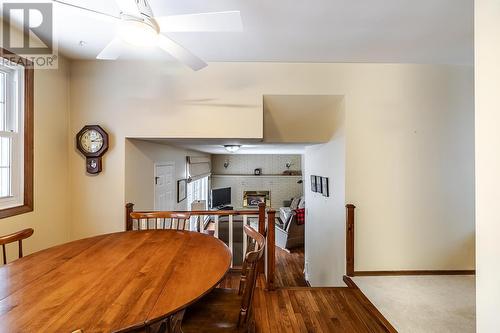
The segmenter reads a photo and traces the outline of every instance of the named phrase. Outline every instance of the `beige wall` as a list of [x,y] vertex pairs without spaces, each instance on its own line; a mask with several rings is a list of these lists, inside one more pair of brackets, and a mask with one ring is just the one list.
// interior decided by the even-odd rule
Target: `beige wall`
[[356,214],[355,270],[439,270],[474,269],[474,242],[475,228],[474,219],[474,125],[473,68],[401,66],[390,67],[383,73],[369,67],[359,66],[358,70],[364,73],[364,80],[355,85],[346,95],[347,139],[347,176],[346,195],[347,201],[357,206]]
[[103,125],[111,135],[111,147],[104,159],[104,172],[95,178],[85,175],[83,158],[74,150],[71,154],[72,237],[77,238],[123,229],[125,194],[125,137],[260,138],[263,133],[263,95],[341,95],[345,97],[347,166],[346,201],[358,205],[356,256],[358,270],[385,269],[474,269],[473,90],[473,67],[421,65],[367,64],[212,63],[200,73],[170,67],[166,64],[119,62],[74,61],[71,68],[71,136],[86,124],[95,123]]
[[319,95],[266,95],[264,98],[264,137],[266,142],[307,143],[324,143],[329,141],[333,135],[332,124],[334,115],[331,111],[331,105],[336,103],[337,96]]
[[[133,139],[126,140],[125,153],[125,201],[130,202],[135,204],[134,210],[154,210],[154,187],[155,163],[161,163],[170,162],[174,163],[175,173],[175,177],[174,181],[187,178],[186,161],[186,156],[208,156],[199,152],[174,147],[167,145]],[[172,204],[175,210],[187,210],[190,204],[185,200],[178,204],[176,199]]]
[[[0,220],[0,235],[11,233],[26,228],[31,228],[35,230],[34,235],[24,243],[25,252],[29,253],[43,249],[69,240],[69,208],[70,204],[69,185],[69,167],[68,163],[69,151],[68,129],[69,121],[69,63],[65,58],[59,57],[59,70],[35,70],[34,121],[35,125],[34,154],[34,212]],[[17,257],[17,244],[13,244],[8,251],[10,260]]]
[[499,128],[500,118],[499,84],[500,76],[500,2],[493,0],[477,0],[475,4],[475,36],[476,50],[475,54],[476,70],[476,186],[477,255],[477,332],[488,333],[498,332],[500,325],[500,213],[498,208],[500,193],[500,132]]

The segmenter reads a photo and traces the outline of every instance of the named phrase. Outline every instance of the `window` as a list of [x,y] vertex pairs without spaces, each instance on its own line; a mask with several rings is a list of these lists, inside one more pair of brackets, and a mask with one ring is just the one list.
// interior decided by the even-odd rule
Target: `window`
[[32,112],[33,108],[33,70],[23,65],[30,63],[25,60],[14,55],[4,56],[8,52],[3,50],[0,66],[0,218],[16,215],[33,210],[33,122]]
[[189,210],[192,203],[197,200],[205,200],[206,204],[204,209],[207,210],[208,198],[209,177],[208,176],[190,182],[188,185],[188,198]]

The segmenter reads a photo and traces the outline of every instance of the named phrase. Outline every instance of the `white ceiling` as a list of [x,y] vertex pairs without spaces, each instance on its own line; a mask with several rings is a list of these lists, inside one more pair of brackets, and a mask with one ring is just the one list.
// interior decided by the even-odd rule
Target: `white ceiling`
[[[244,33],[173,33],[168,35],[207,61],[265,61],[288,62],[376,62],[473,64],[473,0],[293,0],[181,0],[149,0],[156,16],[226,10],[240,10],[244,26]],[[80,11],[55,5],[56,11],[57,38],[62,52],[71,58],[93,59],[113,37],[115,23],[97,18]],[[120,13],[113,0],[66,0],[75,4],[114,14]],[[167,58],[162,51],[152,50],[137,52],[130,50],[124,58]],[[78,46],[81,39],[87,43],[85,47]]]
[[311,144],[278,144],[266,143],[255,140],[239,140],[217,139],[140,139],[138,140],[146,141],[192,150],[210,154],[230,154],[223,146],[226,144],[238,144],[243,146],[235,154],[304,154],[306,146],[311,146]]

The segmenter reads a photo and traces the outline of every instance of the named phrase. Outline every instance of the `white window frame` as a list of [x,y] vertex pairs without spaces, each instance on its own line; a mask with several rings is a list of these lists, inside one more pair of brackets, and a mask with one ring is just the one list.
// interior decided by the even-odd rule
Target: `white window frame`
[[24,175],[25,167],[24,162],[25,150],[25,129],[24,125],[25,119],[25,86],[24,88],[25,78],[24,73],[26,69],[22,66],[10,65],[5,60],[0,66],[0,70],[6,77],[5,107],[7,122],[9,127],[4,131],[0,131],[0,137],[11,138],[10,161],[11,179],[10,190],[10,195],[4,197],[0,197],[0,210],[22,206],[24,203]]
[[[0,219],[15,216],[33,211],[34,207],[34,93],[34,66],[32,62],[0,47],[0,68],[5,72],[11,74],[15,73],[17,76],[16,86],[18,94],[15,98],[9,98],[12,103],[17,103],[18,114],[17,125],[1,132],[4,136],[12,138],[12,158],[11,163],[12,169],[12,181],[11,194],[7,197],[1,198],[0,215]],[[10,109],[15,105],[9,104]],[[9,82],[15,82],[10,79]]]
[[[205,177],[203,177],[196,180],[190,181],[188,184],[188,204],[190,205],[196,200],[205,200],[206,204],[205,210],[208,206],[209,188],[209,177],[208,175]],[[199,184],[201,184],[201,191],[199,192],[202,192],[203,196],[199,197],[195,197],[193,191],[194,191],[194,187],[198,185]]]

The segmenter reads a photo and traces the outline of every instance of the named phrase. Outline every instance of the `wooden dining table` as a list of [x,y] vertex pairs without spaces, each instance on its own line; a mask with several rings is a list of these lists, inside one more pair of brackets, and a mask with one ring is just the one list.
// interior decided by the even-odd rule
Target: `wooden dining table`
[[218,285],[230,268],[231,256],[229,248],[216,238],[198,232],[167,230],[152,230],[115,233],[80,240],[50,248],[30,255],[0,267],[0,332],[49,332],[68,333],[81,330],[85,333],[128,331],[153,326],[182,311]]

